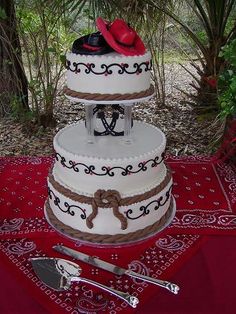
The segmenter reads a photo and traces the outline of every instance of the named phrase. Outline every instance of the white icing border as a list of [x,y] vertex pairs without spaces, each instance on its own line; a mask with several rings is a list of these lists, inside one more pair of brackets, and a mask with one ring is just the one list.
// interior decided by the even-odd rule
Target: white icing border
[[100,55],[93,55],[77,54],[70,51],[69,51],[67,52],[66,53],[66,58],[74,58],[78,57],[80,61],[81,60],[84,60],[83,59],[87,61],[88,60],[94,59],[94,61],[100,60],[103,59],[111,61],[114,59],[123,59],[132,61],[137,59],[137,60],[145,58],[150,58],[151,60],[151,55],[150,51],[146,51],[143,55],[128,56],[115,52],[111,52],[106,54]]

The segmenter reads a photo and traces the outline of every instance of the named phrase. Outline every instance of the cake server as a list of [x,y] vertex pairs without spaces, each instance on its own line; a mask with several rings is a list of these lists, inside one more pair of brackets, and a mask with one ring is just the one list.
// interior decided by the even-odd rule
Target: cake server
[[95,257],[90,256],[86,254],[72,249],[62,245],[56,245],[52,248],[57,251],[64,254],[94,266],[113,273],[117,275],[125,275],[145,281],[158,286],[165,288],[171,292],[175,294],[178,294],[179,289],[180,289],[178,285],[175,284],[170,282],[157,279],[136,273],[131,270],[122,268],[118,266],[112,264],[108,262],[102,260]]
[[135,308],[139,302],[138,298],[127,293],[116,290],[99,283],[86,278],[79,277],[82,270],[79,265],[73,262],[64,259],[58,258],[40,257],[29,259],[37,276],[44,284],[53,289],[57,291],[61,291],[68,290],[70,287],[72,282],[84,282],[100,288],[112,294],[128,303],[131,307]]

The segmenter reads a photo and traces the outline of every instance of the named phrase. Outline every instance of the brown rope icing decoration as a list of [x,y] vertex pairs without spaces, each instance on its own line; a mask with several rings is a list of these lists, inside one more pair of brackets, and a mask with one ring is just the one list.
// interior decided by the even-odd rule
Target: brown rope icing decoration
[[46,202],[45,207],[46,213],[46,217],[51,226],[55,228],[57,232],[61,232],[65,235],[77,240],[100,244],[119,244],[132,242],[143,239],[152,235],[163,229],[166,223],[170,218],[173,212],[174,207],[173,206],[173,198],[171,198],[170,205],[166,213],[162,216],[160,220],[155,222],[151,225],[139,230],[125,234],[118,234],[114,235],[104,234],[105,235],[99,234],[95,234],[86,232],[82,232],[67,225],[58,220],[58,219],[54,214],[50,206],[48,201]]
[[[132,204],[137,203],[152,197],[162,191],[168,184],[171,180],[172,179],[171,172],[170,168],[167,167],[167,171],[166,175],[164,179],[160,184],[149,191],[145,192],[144,193],[132,196],[123,198],[119,200],[119,205],[122,206],[128,206]],[[56,190],[65,196],[69,198],[74,201],[80,202],[81,203],[92,204],[93,198],[93,197],[78,194],[61,185],[60,183],[55,180],[53,175],[50,171],[48,177],[50,183],[54,188]]]
[[150,88],[144,91],[133,93],[120,94],[118,93],[114,94],[110,94],[90,93],[86,93],[74,91],[65,86],[63,90],[65,94],[66,95],[72,97],[88,100],[95,100],[99,101],[108,100],[114,101],[112,100],[128,100],[137,99],[145,97],[150,96],[154,93],[154,88],[151,84]]
[[98,211],[98,207],[107,208],[112,208],[114,216],[118,218],[120,220],[121,224],[121,229],[124,230],[127,228],[127,218],[126,218],[119,212],[119,208],[121,199],[119,192],[115,190],[102,190],[100,189],[95,192],[94,197],[92,201],[92,212],[88,217],[86,221],[86,224],[89,229],[93,228],[93,224],[92,221],[97,215]]

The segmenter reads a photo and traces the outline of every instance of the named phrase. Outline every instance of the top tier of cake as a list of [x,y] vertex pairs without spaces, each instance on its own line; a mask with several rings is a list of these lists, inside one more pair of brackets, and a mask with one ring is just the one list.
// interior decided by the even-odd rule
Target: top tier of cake
[[127,56],[114,52],[103,55],[82,55],[69,52],[66,54],[67,82],[67,86],[65,89],[65,94],[70,98],[85,100],[98,103],[101,101],[110,103],[125,101],[138,101],[148,99],[153,93],[153,87],[150,82],[150,74],[152,66],[150,52],[146,52],[145,54],[136,56]]

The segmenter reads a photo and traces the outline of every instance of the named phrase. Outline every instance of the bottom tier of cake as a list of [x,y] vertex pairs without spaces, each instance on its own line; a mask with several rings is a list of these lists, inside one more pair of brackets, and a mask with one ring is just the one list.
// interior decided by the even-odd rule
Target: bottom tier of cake
[[149,191],[147,191],[142,194],[122,198],[117,190],[104,190],[100,189],[95,192],[93,196],[80,195],[57,182],[50,172],[48,179],[48,190],[49,196],[45,206],[45,214],[48,221],[56,230],[73,239],[96,244],[123,244],[141,240],[150,236],[162,230],[173,218],[175,205],[174,200],[171,194],[172,184],[172,177],[170,171],[168,170],[164,179],[156,186]]

